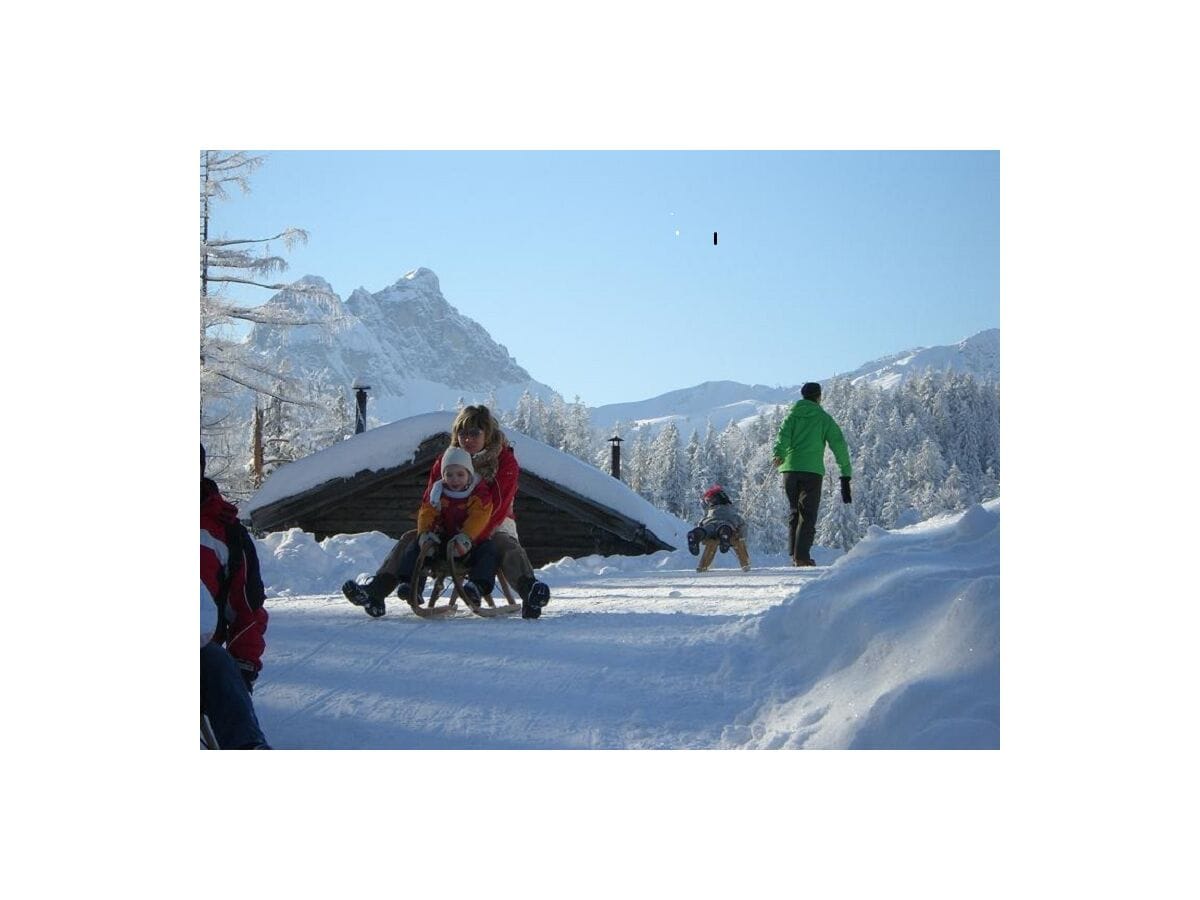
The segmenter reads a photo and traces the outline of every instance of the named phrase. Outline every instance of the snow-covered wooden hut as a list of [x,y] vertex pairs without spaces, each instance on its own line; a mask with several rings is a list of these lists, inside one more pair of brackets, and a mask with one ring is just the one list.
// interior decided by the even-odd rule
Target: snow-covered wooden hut
[[[258,533],[297,527],[321,539],[331,535],[379,531],[396,538],[415,526],[416,515],[431,467],[448,445],[454,413],[442,412],[420,415],[372,429],[275,471],[241,511]],[[522,468],[514,508],[521,542],[535,568],[561,558],[602,554],[640,555],[683,546],[686,523],[658,510],[616,478],[565,453],[506,428],[505,433]]]

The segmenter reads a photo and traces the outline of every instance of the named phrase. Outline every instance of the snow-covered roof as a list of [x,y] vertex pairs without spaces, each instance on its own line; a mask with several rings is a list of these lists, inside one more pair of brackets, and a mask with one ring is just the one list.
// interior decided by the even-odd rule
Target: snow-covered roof
[[[338,478],[349,478],[365,471],[381,471],[401,466],[415,459],[419,447],[427,439],[450,431],[455,416],[454,412],[435,412],[415,416],[363,432],[334,446],[283,466],[270,476],[259,491],[241,509],[244,517],[273,503],[296,496]],[[684,545],[689,526],[680,519],[659,510],[618,479],[566,453],[510,429],[503,431],[513,448],[521,468],[640,523],[661,540],[678,547]]]

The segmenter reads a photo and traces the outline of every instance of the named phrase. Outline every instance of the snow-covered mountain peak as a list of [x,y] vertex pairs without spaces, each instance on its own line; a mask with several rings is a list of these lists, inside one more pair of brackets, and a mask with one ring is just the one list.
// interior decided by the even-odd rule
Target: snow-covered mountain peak
[[312,288],[332,294],[333,290],[332,286],[323,278],[317,275],[307,274],[296,280],[291,286],[298,287]]
[[431,269],[424,267],[417,267],[404,274],[397,284],[404,282],[411,282],[415,285],[420,285],[425,286],[433,291],[440,293],[440,283],[438,277]]
[[375,294],[381,301],[392,302],[410,302],[416,300],[436,300],[445,302],[437,275],[431,269],[419,267],[404,274],[392,284]]
[[247,339],[253,350],[262,356],[288,360],[291,370],[328,383],[330,390],[347,389],[358,378],[372,385],[370,416],[383,422],[441,408],[453,408],[460,396],[470,402],[484,402],[493,394],[501,408],[512,408],[524,390],[550,400],[554,390],[534,380],[480,324],[459,312],[441,293],[439,278],[430,268],[416,267],[377,293],[360,286],[343,303],[322,277],[306,276],[272,297],[267,303],[324,324],[290,329],[256,325]]

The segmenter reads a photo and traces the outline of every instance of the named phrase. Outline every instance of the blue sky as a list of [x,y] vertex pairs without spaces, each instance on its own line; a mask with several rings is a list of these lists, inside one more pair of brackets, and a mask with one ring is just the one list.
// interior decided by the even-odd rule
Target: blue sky
[[[285,254],[290,264],[281,281],[320,274],[344,300],[358,286],[376,292],[419,265],[436,271],[448,302],[483,326],[534,378],[591,406],[643,399],[712,379],[787,386],[826,377],[903,348],[951,343],[999,323],[999,154],[995,152],[634,151],[562,152],[424,151],[261,151],[267,156],[248,193],[215,205],[211,231],[233,237],[263,236],[293,225],[309,231],[310,242]],[[270,294],[259,291],[242,296],[262,303]]]

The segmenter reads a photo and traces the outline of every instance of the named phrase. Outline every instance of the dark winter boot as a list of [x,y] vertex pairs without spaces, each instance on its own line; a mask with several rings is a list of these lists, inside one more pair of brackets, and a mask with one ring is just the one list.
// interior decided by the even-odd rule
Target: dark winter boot
[[547,585],[527,575],[518,582],[517,589],[522,601],[522,617],[533,619],[540,617],[541,613],[541,608],[548,604],[550,597],[550,590]]
[[547,585],[529,576],[525,576],[518,582],[517,590],[523,604],[527,603],[535,605],[540,608],[546,606],[550,599],[550,590]]
[[799,567],[815,567],[816,565],[815,561],[810,558],[797,558],[794,562],[795,565]]
[[720,553],[724,553],[729,550],[733,536],[733,529],[729,524],[724,524],[718,527],[717,534],[719,545]]
[[539,609],[544,607],[550,602],[550,588],[545,583],[535,580],[529,592],[529,602],[537,605]]
[[689,552],[694,556],[699,555],[699,545],[706,535],[704,528],[696,528],[687,533],[687,541]]
[[[413,586],[411,582],[403,581],[397,585],[395,593],[398,598],[406,603],[411,603],[413,595]],[[416,586],[417,600],[419,604],[425,601],[424,594],[427,582],[427,578],[423,576],[418,579]],[[440,591],[427,599],[431,605],[441,595]]]
[[465,602],[473,607],[477,607],[481,604],[482,598],[482,594],[478,586],[468,580],[464,580],[462,586],[461,593]]
[[369,616],[376,618],[384,616],[386,612],[385,598],[381,596],[377,598],[372,597],[369,603],[366,605],[365,610]]
[[360,607],[365,606],[369,603],[370,597],[365,587],[352,580],[344,582],[342,587],[342,591],[345,597],[353,604]]
[[382,617],[386,611],[384,599],[388,593],[397,586],[398,579],[388,573],[381,573],[370,578],[364,586],[352,581],[347,581],[342,588],[344,594],[351,603],[364,607],[367,613],[373,617]]

